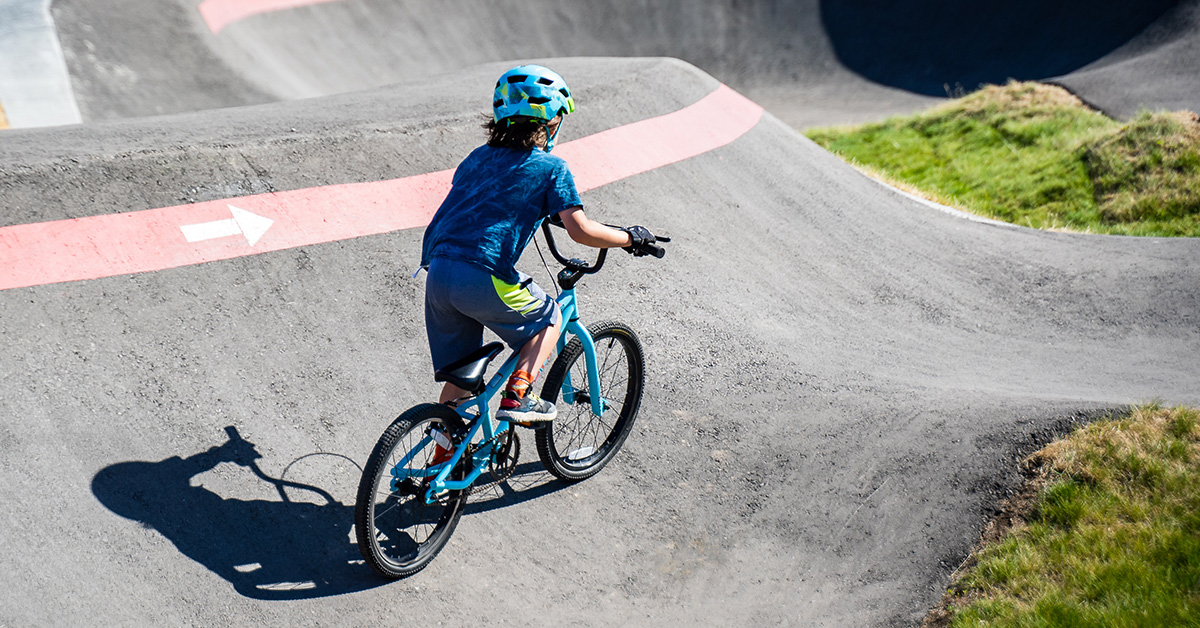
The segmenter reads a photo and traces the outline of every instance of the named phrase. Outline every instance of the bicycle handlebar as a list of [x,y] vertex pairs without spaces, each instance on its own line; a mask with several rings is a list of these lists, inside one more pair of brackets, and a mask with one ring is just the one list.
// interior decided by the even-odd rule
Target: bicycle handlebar
[[[542,223],[542,230],[552,256],[565,268],[558,274],[558,282],[565,289],[571,289],[585,274],[593,274],[599,271],[604,264],[609,248],[601,248],[594,263],[590,264],[581,259],[565,257],[557,248],[550,226],[554,225],[565,229],[561,222],[547,220]],[[660,260],[665,254],[665,249],[655,243],[644,243],[636,255],[651,255]],[[671,242],[669,237],[655,236],[656,242]]]
[[[592,274],[599,271],[603,265],[607,254],[607,249],[600,249],[596,262],[592,265],[588,265],[585,261],[575,258],[567,258],[558,250],[550,228],[550,221],[546,221],[542,223],[542,230],[551,253],[554,258],[568,270],[574,271],[584,274]],[[560,224],[555,226],[563,228]]]
[[256,460],[262,457],[255,448],[253,444],[243,438],[235,426],[230,425],[224,428],[229,440],[221,447],[230,447],[234,449],[234,463],[248,468],[260,479],[274,485],[276,489],[285,503],[291,503],[290,499],[283,488],[288,487],[315,492],[331,504],[340,503],[327,491],[319,487],[292,481],[281,478],[274,478],[268,475],[259,467]]
[[[649,254],[659,259],[663,258],[666,252],[664,248],[654,243],[644,244],[643,248],[647,250]],[[666,242],[670,242],[670,237],[656,236],[656,241]]]

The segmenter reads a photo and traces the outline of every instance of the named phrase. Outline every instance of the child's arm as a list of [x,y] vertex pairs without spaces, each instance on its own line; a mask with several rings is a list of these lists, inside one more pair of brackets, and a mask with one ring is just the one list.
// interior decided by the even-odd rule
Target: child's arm
[[624,247],[630,246],[634,243],[631,235],[627,232],[604,225],[588,218],[581,207],[574,207],[559,212],[558,215],[572,240],[583,245],[601,248]]

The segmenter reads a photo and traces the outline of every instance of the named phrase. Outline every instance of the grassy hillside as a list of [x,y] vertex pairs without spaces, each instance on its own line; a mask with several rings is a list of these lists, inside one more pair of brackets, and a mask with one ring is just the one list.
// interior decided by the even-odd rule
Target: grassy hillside
[[1092,110],[1060,87],[1014,82],[1004,86],[991,86],[923,113],[860,126],[812,129],[807,134],[822,146],[881,177],[937,201],[989,217],[1031,227],[1127,235],[1200,236],[1200,124],[1192,113],[1145,113],[1125,125]]
[[930,615],[925,626],[1049,627],[1078,626],[1200,626],[1200,413],[1193,409],[1146,406],[1087,427],[1031,456],[1024,464],[1031,480],[1024,495],[1008,505],[1013,526],[977,552],[968,568],[955,581],[942,607]]

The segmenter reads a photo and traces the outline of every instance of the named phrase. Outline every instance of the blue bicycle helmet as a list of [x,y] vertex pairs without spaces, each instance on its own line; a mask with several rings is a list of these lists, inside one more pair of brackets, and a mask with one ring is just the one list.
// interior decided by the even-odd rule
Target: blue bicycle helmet
[[[537,65],[523,65],[505,72],[497,82],[493,99],[494,119],[497,123],[504,121],[508,123],[523,121],[535,121],[545,124],[561,114],[565,115],[574,112],[575,106],[569,88],[561,76],[545,67]],[[554,135],[548,139],[546,147],[547,152],[553,147],[557,128]]]

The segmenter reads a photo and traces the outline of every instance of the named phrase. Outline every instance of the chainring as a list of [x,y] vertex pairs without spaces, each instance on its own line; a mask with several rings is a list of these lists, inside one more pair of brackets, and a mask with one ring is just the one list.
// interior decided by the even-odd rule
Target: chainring
[[493,488],[509,479],[515,471],[519,459],[520,447],[520,440],[515,430],[511,428],[496,435],[488,442],[495,442],[495,447],[488,466],[488,471],[492,479],[486,484],[472,486],[468,490],[468,494],[473,494]]

